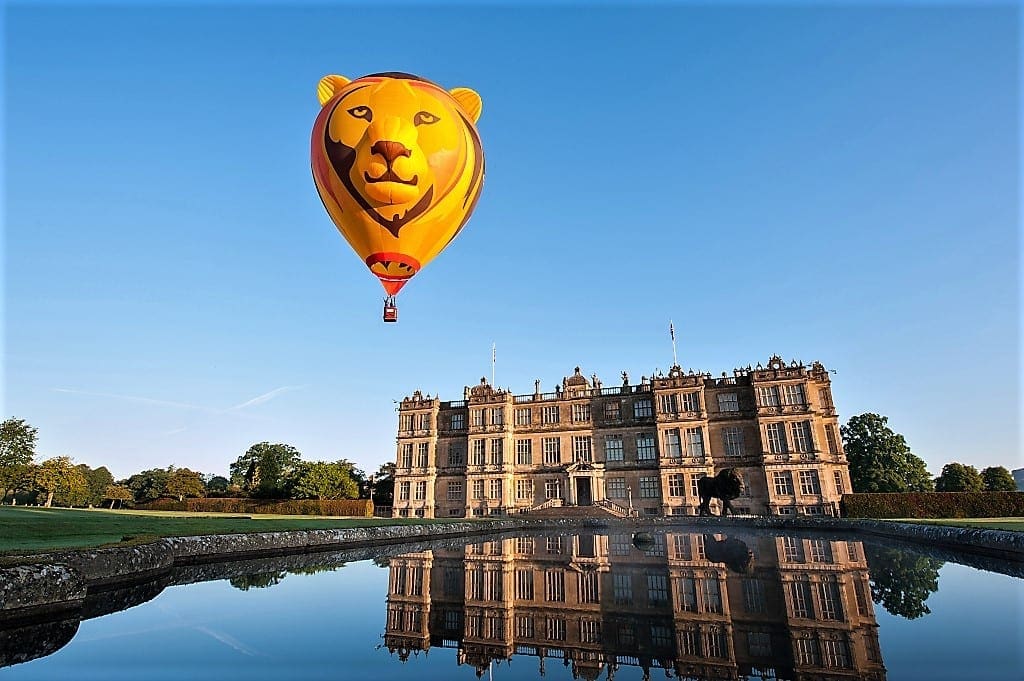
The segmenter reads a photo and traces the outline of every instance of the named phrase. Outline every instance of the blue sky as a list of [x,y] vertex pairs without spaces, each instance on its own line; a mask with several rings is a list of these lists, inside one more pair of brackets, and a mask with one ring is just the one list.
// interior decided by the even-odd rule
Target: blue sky
[[[681,364],[716,374],[779,355],[834,367],[834,397],[842,418],[869,411],[885,414],[936,474],[949,461],[1018,467],[1019,10],[1013,5],[559,5],[203,5],[82,6],[14,3],[5,16],[5,416],[24,418],[40,428],[39,454],[66,454],[121,475],[168,463],[220,474],[255,441],[289,442],[308,459],[351,458],[370,470],[394,456],[395,401],[417,389],[452,400],[490,371],[490,344],[497,343],[497,384],[530,393],[536,377],[549,390],[577,365],[609,382],[626,369],[634,379],[672,364],[667,321],[676,324]],[[480,92],[487,178],[476,212],[458,239],[401,292],[399,325],[380,322],[381,288],[339,236],[319,202],[309,171],[309,132],[318,109],[314,86],[325,73],[360,74],[397,69]]]

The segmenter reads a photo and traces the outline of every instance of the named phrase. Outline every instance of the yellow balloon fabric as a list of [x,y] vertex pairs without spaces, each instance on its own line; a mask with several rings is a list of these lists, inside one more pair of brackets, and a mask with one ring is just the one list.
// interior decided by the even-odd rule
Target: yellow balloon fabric
[[403,73],[380,73],[352,80],[336,75],[325,76],[318,85],[317,94],[322,107],[312,130],[311,161],[314,180],[323,204],[337,228],[389,294],[393,295],[450,243],[468,221],[482,190],[485,161],[476,124],[481,111],[481,99],[475,91],[461,87],[448,91],[423,78]]

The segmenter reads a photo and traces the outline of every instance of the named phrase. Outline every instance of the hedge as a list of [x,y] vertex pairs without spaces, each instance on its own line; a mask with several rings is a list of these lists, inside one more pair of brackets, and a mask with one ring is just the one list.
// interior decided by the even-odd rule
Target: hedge
[[134,508],[148,510],[232,513],[263,514],[346,516],[373,517],[373,504],[369,499],[347,500],[330,499],[326,500],[283,500],[240,498],[189,498],[182,501],[166,498],[143,504],[137,504]]
[[843,517],[868,518],[963,518],[1018,517],[1024,516],[1024,492],[924,492],[920,493],[866,493],[844,494],[840,504]]

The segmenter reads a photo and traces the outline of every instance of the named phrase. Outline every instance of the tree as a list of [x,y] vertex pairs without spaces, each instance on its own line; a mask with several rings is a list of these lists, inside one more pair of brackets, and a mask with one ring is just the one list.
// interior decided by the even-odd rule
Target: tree
[[885,548],[871,544],[865,544],[865,551],[869,568],[872,598],[875,603],[879,603],[891,614],[909,619],[915,619],[931,612],[926,603],[929,596],[938,590],[938,571],[944,565],[943,561],[918,554]]
[[954,462],[945,465],[935,482],[935,489],[940,492],[979,492],[984,490],[984,483],[981,476],[975,467]]
[[210,476],[205,481],[207,495],[220,496],[224,495],[227,491],[231,481],[222,476]]
[[283,571],[259,573],[234,577],[229,579],[230,586],[245,591],[254,588],[268,588],[278,584],[284,579],[287,573]]
[[1017,484],[1009,470],[1001,466],[989,467],[982,470],[981,475],[984,485],[984,491],[1017,491]]
[[60,494],[64,500],[84,498],[88,491],[88,485],[86,480],[79,469],[74,466],[70,457],[60,456],[45,460],[37,468],[34,482],[39,489],[47,494],[44,506],[50,507],[56,494]]
[[199,473],[186,468],[175,469],[169,468],[169,477],[165,489],[168,494],[178,497],[178,501],[182,501],[186,496],[191,497],[201,497],[205,495],[206,489]]
[[239,486],[251,496],[267,498],[287,498],[287,489],[293,481],[293,476],[300,462],[300,453],[291,445],[262,442],[253,445],[230,466],[231,481]]
[[116,502],[121,502],[122,507],[125,502],[133,501],[134,497],[133,492],[125,486],[112,484],[108,486],[104,492],[104,499],[110,499],[110,508],[113,509]]
[[10,418],[0,423],[0,503],[2,503],[9,490],[17,487],[17,482],[23,478],[35,455],[35,448],[37,436],[37,429],[21,419]]
[[132,491],[136,502],[142,503],[160,498],[165,495],[167,484],[171,474],[170,470],[157,468],[142,471],[121,482]]
[[295,498],[333,499],[348,499],[357,498],[359,494],[358,484],[351,474],[351,465],[344,461],[337,462],[322,462],[308,463],[301,466],[301,471],[294,488],[293,494]]
[[912,453],[903,436],[895,432],[887,426],[887,417],[871,413],[851,417],[841,431],[848,460],[853,492],[909,492],[932,491],[933,483],[924,461]]
[[394,488],[396,465],[393,461],[381,465],[374,477],[373,488],[373,503],[378,505],[389,506],[393,504],[394,496]]
[[107,487],[113,484],[114,480],[112,475],[107,468],[102,466],[96,469],[91,469],[87,464],[80,464],[76,466],[86,481],[87,485],[87,493],[85,498],[81,503],[96,506],[101,504],[105,499],[105,494]]

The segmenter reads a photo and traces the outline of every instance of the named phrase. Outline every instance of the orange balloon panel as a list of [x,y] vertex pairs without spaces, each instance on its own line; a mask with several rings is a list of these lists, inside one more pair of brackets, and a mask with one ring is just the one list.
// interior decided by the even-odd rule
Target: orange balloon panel
[[382,73],[351,80],[337,75],[325,76],[318,85],[318,97],[322,107],[313,127],[311,143],[311,161],[314,180],[323,204],[340,232],[392,296],[451,242],[468,220],[480,194],[484,176],[484,154],[475,124],[481,112],[481,99],[475,91],[461,87],[448,91],[425,79],[405,73]]

